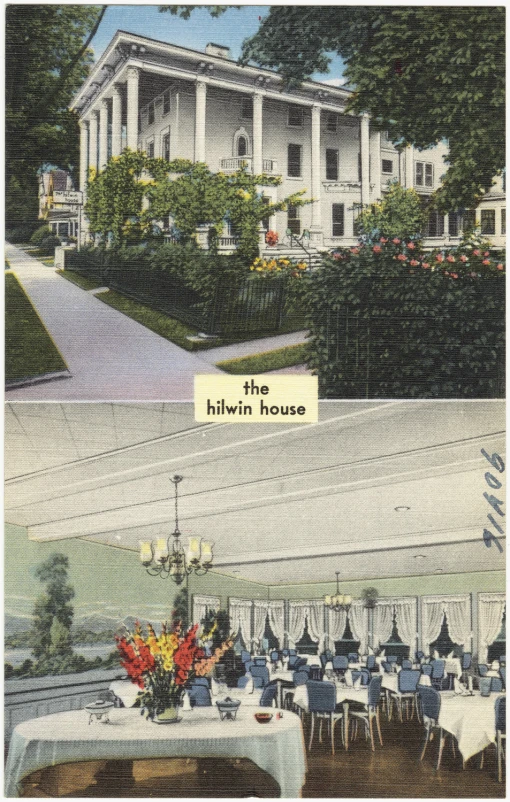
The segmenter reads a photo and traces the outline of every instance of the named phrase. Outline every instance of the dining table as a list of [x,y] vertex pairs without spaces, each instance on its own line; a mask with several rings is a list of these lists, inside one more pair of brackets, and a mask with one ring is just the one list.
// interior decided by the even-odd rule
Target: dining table
[[279,785],[281,798],[298,798],[306,776],[307,765],[301,721],[297,714],[272,708],[258,708],[257,712],[266,712],[272,715],[270,722],[261,724],[254,717],[254,709],[241,705],[234,720],[221,720],[216,706],[195,708],[181,714],[180,720],[170,725],[160,725],[141,716],[139,710],[131,708],[112,708],[108,721],[89,722],[89,716],[85,710],[77,710],[35,718],[18,724],[12,733],[5,772],[5,797],[16,797],[23,793],[22,780],[37,770],[67,763],[86,761],[122,761],[132,768],[132,761],[140,759],[184,757],[189,758],[247,758],[271,775]]
[[492,693],[488,696],[482,696],[479,691],[474,691],[468,695],[468,693],[459,694],[449,691],[442,691],[441,696],[441,702],[438,723],[441,728],[455,737],[464,762],[496,741],[495,712],[495,701],[500,694]]

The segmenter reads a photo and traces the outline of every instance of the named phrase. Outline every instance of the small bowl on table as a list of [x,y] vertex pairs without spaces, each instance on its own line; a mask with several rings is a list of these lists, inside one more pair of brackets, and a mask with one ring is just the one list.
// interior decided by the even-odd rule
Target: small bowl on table
[[99,699],[94,702],[90,703],[85,706],[85,709],[89,715],[89,725],[93,721],[104,723],[109,723],[109,713],[114,706],[114,702]]
[[226,697],[224,700],[220,700],[216,701],[221,720],[235,720],[238,709],[241,703],[240,700],[232,699],[230,697]]
[[254,714],[254,718],[256,719],[258,723],[263,724],[269,723],[273,717],[273,713],[262,712],[258,712]]

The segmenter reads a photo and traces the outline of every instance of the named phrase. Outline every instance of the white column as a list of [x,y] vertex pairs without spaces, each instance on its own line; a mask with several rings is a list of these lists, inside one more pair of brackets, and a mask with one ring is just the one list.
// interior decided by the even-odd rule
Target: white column
[[261,174],[263,170],[262,139],[263,133],[263,95],[257,91],[253,96],[253,174]]
[[139,77],[139,70],[134,67],[129,67],[127,77],[127,147],[133,150],[137,150],[138,146],[138,131]]
[[314,201],[311,205],[311,218],[310,237],[312,242],[317,245],[322,245],[322,220],[321,197],[321,152],[320,145],[321,107],[315,103],[312,107],[311,158],[311,193]]
[[122,148],[122,97],[120,89],[118,85],[114,85],[112,99],[112,156],[116,156],[120,155]]
[[414,184],[414,150],[412,146],[408,146],[405,150],[405,187],[408,189],[413,188]]
[[381,133],[377,131],[370,133],[370,184],[372,185],[371,198],[371,202],[375,202],[381,198]]
[[108,101],[104,98],[101,102],[99,117],[99,169],[102,170],[106,167],[108,157],[107,154],[108,130]]
[[370,167],[369,128],[369,119],[368,115],[364,114],[361,116],[360,137],[361,171],[361,203],[364,206],[370,203]]
[[204,81],[196,81],[195,110],[195,149],[194,147],[195,162],[205,162],[205,135],[206,113],[206,103],[207,87]]
[[88,147],[88,126],[84,120],[79,120],[80,136],[80,163],[79,182],[81,192],[86,192],[86,185],[88,177],[88,162],[89,158]]
[[92,111],[89,120],[89,168],[97,172],[98,158],[98,116],[96,111]]

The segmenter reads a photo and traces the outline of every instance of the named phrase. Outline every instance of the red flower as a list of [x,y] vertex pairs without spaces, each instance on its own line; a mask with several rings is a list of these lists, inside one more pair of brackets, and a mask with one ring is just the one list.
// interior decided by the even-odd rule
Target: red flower
[[399,254],[397,257],[397,260],[402,261],[407,261],[407,257],[403,254]]
[[458,258],[460,258],[460,261],[464,263],[467,262],[467,256],[463,255],[462,255]]
[[394,239],[393,237],[392,243],[396,245],[400,244],[401,240],[400,239],[395,237]]
[[484,256],[486,257],[490,255],[490,252],[486,251],[488,252],[484,252]]
[[498,263],[497,267],[496,265],[497,270],[501,270],[501,272],[504,268],[503,264],[499,263]]
[[409,242],[407,245],[408,248],[412,250],[415,249],[415,245],[414,242]]
[[442,254],[437,254],[436,257],[435,256],[437,262],[441,263],[443,262],[443,258]]
[[381,237],[380,240],[381,244],[382,242],[383,244],[388,242],[388,239],[383,237]]
[[430,267],[429,263],[423,262],[422,265],[422,267],[426,269]]
[[490,265],[490,260],[488,259],[484,259],[482,262],[483,265]]
[[413,260],[410,260],[410,265],[414,267],[418,266],[420,262],[415,259],[411,259]]
[[373,248],[373,252],[376,253],[381,253],[382,251],[382,249],[380,245],[375,245]]
[[457,279],[458,278],[458,274],[454,273],[451,273],[450,275],[453,279]]
[[447,257],[447,261],[450,263],[455,263],[455,259],[452,255],[448,255]]
[[481,252],[479,251],[481,250],[475,249],[477,250],[473,250],[473,255],[478,256],[479,256]]
[[359,254],[359,248],[353,247],[349,250],[351,250],[351,253],[355,254]]

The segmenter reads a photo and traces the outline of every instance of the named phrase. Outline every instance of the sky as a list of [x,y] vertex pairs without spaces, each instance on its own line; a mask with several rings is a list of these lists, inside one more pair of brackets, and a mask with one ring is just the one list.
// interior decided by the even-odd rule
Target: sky
[[[212,18],[206,8],[196,8],[187,21],[167,13],[158,12],[158,5],[109,5],[92,43],[96,59],[100,57],[118,29],[142,35],[181,46],[203,51],[208,42],[213,42],[231,47],[231,56],[236,59],[240,56],[242,41],[257,31],[259,24],[259,18],[267,16],[270,6],[243,6],[239,9],[230,8],[218,18]],[[314,74],[315,79],[327,82],[342,83],[343,63],[336,54],[328,74]]]

